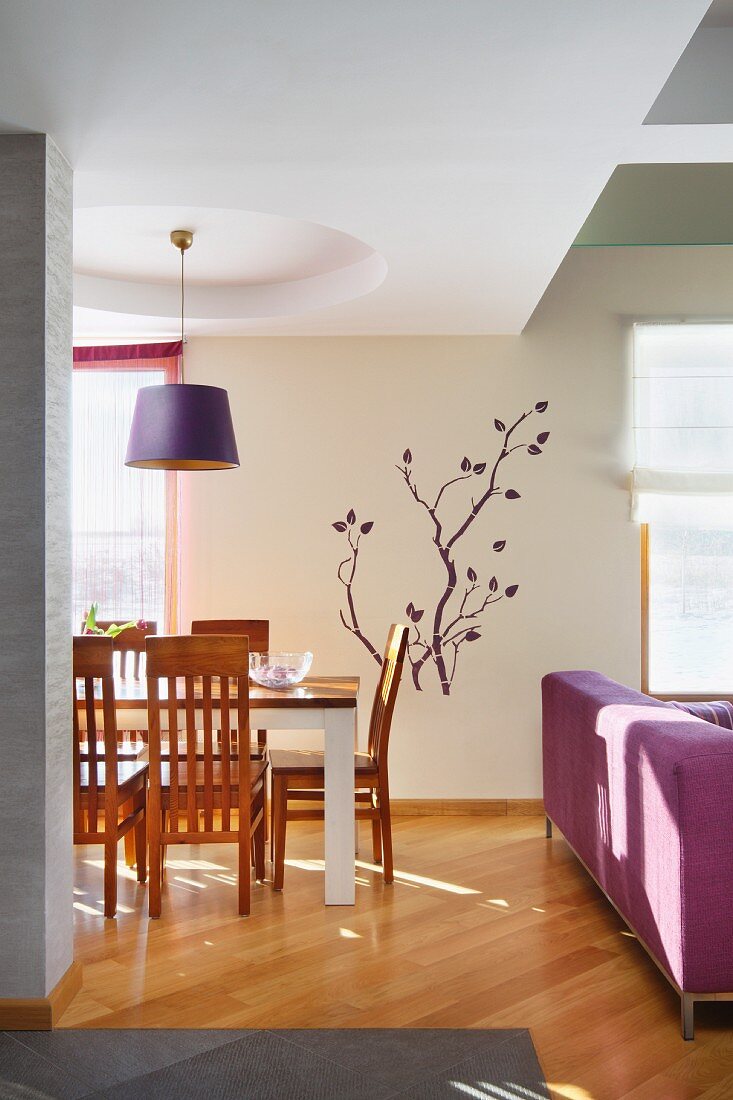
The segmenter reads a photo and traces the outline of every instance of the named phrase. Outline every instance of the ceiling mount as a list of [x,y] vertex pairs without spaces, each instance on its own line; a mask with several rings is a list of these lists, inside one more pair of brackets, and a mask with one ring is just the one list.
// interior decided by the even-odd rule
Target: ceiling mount
[[177,229],[170,232],[170,240],[172,244],[182,252],[191,247],[193,240],[193,231],[182,229]]

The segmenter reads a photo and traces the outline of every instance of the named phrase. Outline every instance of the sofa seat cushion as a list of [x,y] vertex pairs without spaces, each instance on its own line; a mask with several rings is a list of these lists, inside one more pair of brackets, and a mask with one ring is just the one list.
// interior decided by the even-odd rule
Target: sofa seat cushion
[[727,730],[733,730],[733,703],[723,700],[721,701],[699,702],[671,702],[672,706]]

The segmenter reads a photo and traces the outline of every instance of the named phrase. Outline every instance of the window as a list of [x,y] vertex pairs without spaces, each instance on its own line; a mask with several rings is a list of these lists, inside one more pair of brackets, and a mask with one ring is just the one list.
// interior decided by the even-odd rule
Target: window
[[[75,349],[73,388],[73,629],[76,633],[92,601],[99,604],[99,618],[120,621],[139,618],[157,622],[160,631],[175,629],[177,530],[176,475],[162,471],[143,471],[126,467],[124,460],[137,390],[144,386],[162,384],[177,374],[178,356],[145,358],[145,347]],[[136,354],[136,358],[121,359],[123,353]],[[151,345],[156,352],[170,345]],[[111,353],[121,357],[112,361]]]
[[652,693],[676,697],[680,694],[733,695],[733,530],[710,530],[660,525],[649,528],[647,553],[648,597],[647,635],[648,651],[646,687]]
[[642,686],[652,694],[673,697],[681,695],[733,695],[733,326],[727,324],[636,325],[634,344],[634,404],[636,451],[633,500],[633,516],[643,523],[643,653]]

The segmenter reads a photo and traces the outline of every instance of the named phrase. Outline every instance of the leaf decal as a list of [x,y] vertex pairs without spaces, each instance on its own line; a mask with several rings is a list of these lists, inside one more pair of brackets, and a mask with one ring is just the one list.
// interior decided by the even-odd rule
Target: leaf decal
[[533,444],[527,447],[528,454],[533,455],[538,455],[542,453],[541,448],[535,444]]
[[469,567],[467,571],[467,579],[473,584],[477,579],[477,575],[475,571],[472,567]]
[[473,474],[481,474],[485,471],[486,467],[486,462],[481,462],[473,465]]
[[510,586],[506,588],[504,593],[506,597],[511,598],[515,596],[519,586],[516,584]]
[[546,443],[550,435],[550,431],[540,433],[537,437],[537,443],[542,444]]
[[506,427],[504,423],[499,419],[495,417],[494,422],[495,429],[502,433],[506,431]]
[[352,509],[350,509],[347,515],[347,524],[352,525],[355,523],[356,517],[355,511]]
[[365,535],[369,533],[373,527],[373,521],[369,521],[362,524],[360,528],[361,534]]
[[405,610],[407,615],[411,620],[415,610],[413,602],[409,602]]
[[493,593],[497,591],[498,587],[498,583],[497,579],[494,575],[489,582],[489,590]]
[[412,455],[410,450],[406,449],[403,454],[403,460],[406,464],[410,464],[412,461]]
[[543,413],[547,410],[549,402],[545,401],[542,401],[535,404],[535,411],[539,413]]
[[466,633],[465,638],[466,641],[472,642],[479,639],[481,635],[478,631],[472,630]]
[[420,610],[413,610],[412,620],[415,624],[420,621],[424,614],[424,609]]
[[332,524],[332,526],[336,531],[341,532],[345,532],[347,529],[347,524],[342,521],[339,521]]
[[519,492],[513,489],[510,489],[505,492],[505,498],[511,500],[520,499],[521,495]]
[[471,463],[468,457],[464,457],[461,463],[461,470],[464,472],[468,472],[471,467]]
[[506,540],[498,540],[493,543],[492,548],[495,552],[502,552],[506,545]]

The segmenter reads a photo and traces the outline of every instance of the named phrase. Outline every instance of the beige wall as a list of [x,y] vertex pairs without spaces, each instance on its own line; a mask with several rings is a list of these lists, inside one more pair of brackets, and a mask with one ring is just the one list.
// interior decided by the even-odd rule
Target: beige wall
[[[361,675],[368,703],[377,665],[338,621],[343,589],[335,576],[344,542],[330,525],[354,508],[360,521],[374,520],[374,530],[363,540],[356,591],[363,630],[381,647],[390,621],[404,620],[407,600],[431,614],[445,574],[431,542],[430,520],[411,497],[395,466],[409,446],[416,482],[426,494],[457,473],[464,454],[476,462],[495,459],[500,438],[493,425],[494,416],[508,422],[539,400],[550,401],[546,414],[532,417],[528,443],[541,429],[552,432],[544,454],[535,458],[518,451],[502,468],[501,486],[521,492],[521,500],[492,499],[455,550],[461,578],[470,564],[484,582],[495,572],[502,586],[519,583],[517,596],[485,611],[483,638],[463,646],[451,696],[442,696],[434,668],[425,668],[419,694],[407,674],[398,707],[391,760],[394,797],[531,797],[541,795],[539,682],[550,669],[593,667],[635,686],[639,680],[639,531],[628,519],[630,323],[636,317],[729,316],[733,310],[733,248],[579,249],[569,254],[522,337],[197,338],[187,349],[187,381],[220,384],[229,390],[243,467],[232,473],[184,475],[183,618],[234,615],[270,617],[273,647],[314,650],[314,673]],[[446,493],[448,523],[457,521],[471,494],[466,482]],[[492,553],[491,543],[506,538],[504,553]]]

